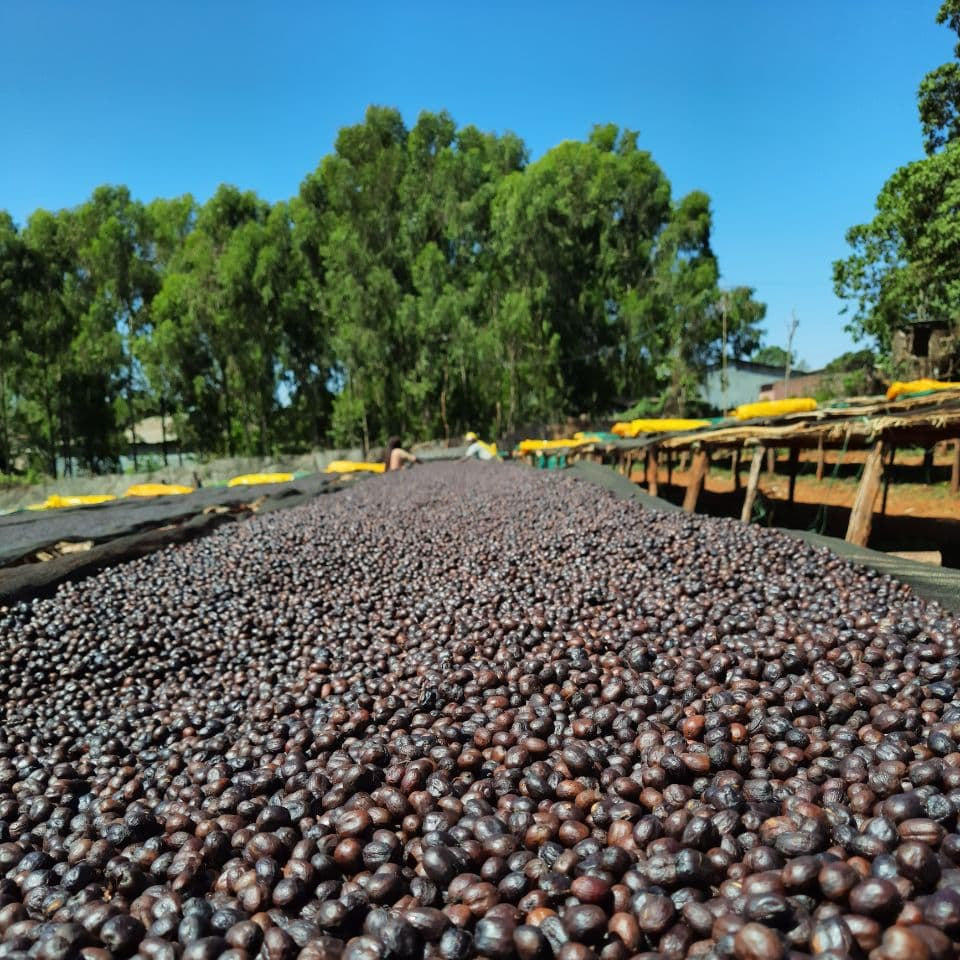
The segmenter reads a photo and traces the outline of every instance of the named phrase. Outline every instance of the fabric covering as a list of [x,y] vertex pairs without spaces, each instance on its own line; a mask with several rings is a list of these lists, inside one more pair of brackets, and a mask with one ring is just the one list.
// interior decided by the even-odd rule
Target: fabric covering
[[699,429],[710,426],[713,421],[704,419],[661,418],[651,419],[640,418],[629,421],[616,422],[611,429],[612,434],[626,438],[634,438],[641,434],[651,433],[682,432]]
[[294,475],[290,473],[263,473],[259,474],[248,474],[235,477],[228,481],[227,487],[248,486],[282,483],[288,482],[294,479]]
[[[777,528],[780,533],[800,539],[812,545],[828,549],[842,557],[889,575],[908,585],[923,599],[937,602],[947,610],[960,614],[960,570],[930,566],[881,552],[855,546],[839,539],[827,537],[812,532]],[[570,475],[608,490],[620,498],[637,500],[645,507],[663,512],[679,512],[680,508],[662,499],[650,496],[625,477],[608,467],[594,463],[580,462],[567,468]]]
[[764,401],[741,405],[734,410],[734,417],[739,420],[746,420],[767,417],[776,417],[796,413],[812,412],[817,409],[817,401],[812,398],[791,398],[782,400]]
[[360,472],[381,473],[385,472],[385,464],[382,462],[361,462],[341,460],[336,460],[327,465],[325,472],[329,474],[342,474]]
[[93,541],[97,544],[160,526],[185,522],[191,517],[216,508],[240,509],[243,505],[266,498],[270,500],[302,495],[316,495],[336,488],[340,478],[314,473],[288,483],[237,487],[205,487],[186,495],[125,498],[83,508],[38,512],[21,512],[0,516],[0,568],[30,557],[59,542]]
[[168,495],[185,495],[193,492],[194,488],[189,486],[173,484],[153,483],[134,484],[126,490],[125,496],[130,497],[148,497]]
[[40,511],[97,505],[117,500],[116,496],[109,494],[79,495],[69,495],[63,496],[51,493],[43,503],[31,504],[25,508],[30,511]]
[[886,397],[889,402],[905,395],[946,390],[960,390],[960,383],[952,382],[943,382],[930,379],[921,379],[907,382],[894,381],[887,390]]

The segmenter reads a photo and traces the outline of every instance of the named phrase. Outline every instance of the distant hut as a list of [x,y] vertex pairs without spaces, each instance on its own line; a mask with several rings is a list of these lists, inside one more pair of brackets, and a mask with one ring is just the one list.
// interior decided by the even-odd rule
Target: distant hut
[[179,442],[172,417],[150,416],[135,424],[132,434],[129,428],[124,432],[129,449],[129,456],[146,457],[160,457],[166,464],[168,454],[179,449]]
[[946,321],[925,319],[916,321],[896,331],[893,335],[891,349],[895,369],[900,379],[912,379],[927,378],[947,380],[960,375],[960,343],[957,338],[957,327]]

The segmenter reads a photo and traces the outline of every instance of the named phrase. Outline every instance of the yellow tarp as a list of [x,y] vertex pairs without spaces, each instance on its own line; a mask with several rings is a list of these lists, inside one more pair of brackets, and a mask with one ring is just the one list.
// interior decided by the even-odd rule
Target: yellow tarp
[[809,412],[817,409],[817,401],[811,398],[790,398],[781,400],[765,401],[741,405],[734,410],[734,418],[741,420],[746,420],[755,418],[779,416],[794,413]]
[[960,389],[960,383],[935,381],[931,379],[921,379],[913,381],[905,382],[895,381],[888,389],[886,395],[887,400],[892,401],[902,395],[907,394],[953,389]]
[[613,425],[611,432],[621,437],[628,438],[633,438],[643,433],[674,432],[679,432],[703,428],[711,425],[711,421],[700,419],[660,418],[656,419],[637,419],[625,422],[618,422]]
[[518,442],[518,450],[522,453],[537,452],[541,451],[572,448],[592,441],[584,439],[570,438],[572,439],[548,440],[535,440],[529,439]]
[[125,496],[130,497],[150,497],[168,495],[182,495],[194,492],[194,488],[188,486],[172,484],[153,483],[135,484],[126,490]]
[[261,474],[253,474],[243,475],[233,478],[228,482],[227,486],[232,487],[244,485],[253,485],[272,484],[288,482],[294,480],[294,474],[290,473],[265,473]]
[[64,496],[52,494],[42,503],[29,505],[26,509],[35,511],[100,504],[118,499],[113,495],[108,494],[98,495],[86,495]]
[[340,474],[345,473],[362,472],[383,473],[385,470],[385,463],[363,462],[358,462],[341,460],[337,460],[330,463],[325,470],[326,473],[336,473]]

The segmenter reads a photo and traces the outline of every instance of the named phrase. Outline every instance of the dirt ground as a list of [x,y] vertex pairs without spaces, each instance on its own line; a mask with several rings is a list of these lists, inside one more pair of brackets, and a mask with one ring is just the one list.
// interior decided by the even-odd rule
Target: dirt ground
[[[885,511],[888,516],[908,516],[960,520],[960,496],[951,495],[948,485],[953,452],[938,451],[929,469],[925,466],[922,452],[903,451],[896,454],[887,491]],[[800,503],[852,508],[857,489],[859,473],[866,456],[865,451],[847,451],[838,465],[837,455],[828,452],[825,462],[824,479],[819,482],[815,479],[815,455],[802,454],[795,489],[795,500]],[[788,463],[782,455],[777,462],[777,473],[770,475],[765,468],[761,475],[759,487],[764,496],[774,500],[786,500],[789,486]],[[712,465],[705,486],[712,493],[730,493],[735,489],[729,461]],[[672,475],[673,485],[686,486],[688,479],[686,472],[675,469]],[[745,487],[749,466],[748,462],[740,464],[740,489]],[[658,484],[667,484],[667,470],[661,467]],[[630,479],[643,484],[642,470],[636,470]],[[875,509],[879,513],[883,505],[883,492],[877,498]]]

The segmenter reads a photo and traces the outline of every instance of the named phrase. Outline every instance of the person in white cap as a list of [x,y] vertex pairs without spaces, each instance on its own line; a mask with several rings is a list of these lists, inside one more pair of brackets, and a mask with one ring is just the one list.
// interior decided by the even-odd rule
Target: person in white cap
[[495,445],[485,443],[479,440],[477,434],[471,431],[465,434],[464,438],[469,445],[462,460],[475,459],[487,461],[497,458],[497,451]]

